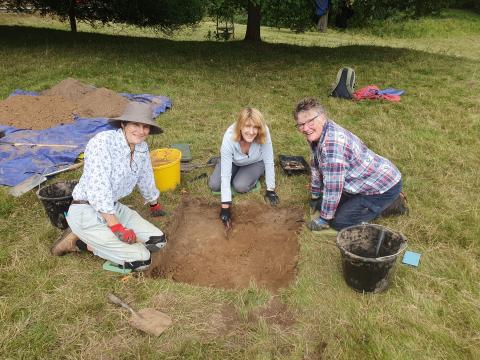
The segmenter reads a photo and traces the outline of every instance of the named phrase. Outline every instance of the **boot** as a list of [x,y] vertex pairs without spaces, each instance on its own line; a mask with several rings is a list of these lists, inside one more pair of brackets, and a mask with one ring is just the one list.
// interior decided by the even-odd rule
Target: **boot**
[[70,228],[67,228],[62,234],[54,243],[51,248],[52,255],[57,256],[61,256],[67,253],[72,252],[77,252],[81,250],[76,246],[76,242],[80,239],[72,232]]
[[406,196],[403,192],[401,192],[395,201],[391,204],[385,209],[382,212],[380,216],[383,217],[387,217],[391,216],[408,214],[409,210],[408,204]]

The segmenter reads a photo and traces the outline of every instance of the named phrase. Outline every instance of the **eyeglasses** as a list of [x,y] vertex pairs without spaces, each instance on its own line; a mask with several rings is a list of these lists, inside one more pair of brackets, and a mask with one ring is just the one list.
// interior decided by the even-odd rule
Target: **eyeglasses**
[[317,114],[316,116],[308,120],[303,123],[298,123],[295,125],[296,129],[300,131],[306,126],[310,126],[311,124],[320,114]]

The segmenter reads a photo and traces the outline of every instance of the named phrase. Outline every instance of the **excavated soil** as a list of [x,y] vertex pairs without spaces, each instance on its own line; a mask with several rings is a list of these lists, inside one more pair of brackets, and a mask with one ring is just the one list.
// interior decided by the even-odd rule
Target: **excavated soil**
[[97,89],[91,85],[87,85],[73,78],[68,78],[63,80],[49,89],[43,91],[40,95],[51,96],[62,96],[67,99],[73,102],[77,101],[87,94]]
[[298,254],[297,232],[302,226],[303,210],[298,208],[273,208],[264,204],[251,201],[235,204],[233,208],[233,227],[227,235],[219,218],[219,204],[207,204],[197,199],[185,199],[172,216],[173,221],[166,230],[168,242],[165,248],[153,255],[150,276],[171,279],[175,281],[203,286],[228,289],[246,288],[253,282],[272,291],[288,286],[295,279]]
[[128,100],[115,92],[105,88],[100,88],[87,94],[77,101],[77,107],[75,112],[82,117],[119,117],[128,103]]
[[73,112],[75,108],[75,104],[61,96],[34,96],[18,95],[9,97],[5,100],[0,102],[0,124],[19,128],[39,130],[51,127],[63,123],[69,123],[73,121]]
[[5,125],[12,126],[17,128],[39,130],[49,128],[61,124],[69,123],[73,121],[73,113],[86,118],[105,117],[116,117],[121,115],[126,105],[128,104],[128,100],[117,93],[105,88],[98,89],[91,85],[86,85],[75,79],[71,78],[67,78],[49,89],[42,92],[40,96],[31,96],[21,95],[11,96],[0,102],[0,124]]

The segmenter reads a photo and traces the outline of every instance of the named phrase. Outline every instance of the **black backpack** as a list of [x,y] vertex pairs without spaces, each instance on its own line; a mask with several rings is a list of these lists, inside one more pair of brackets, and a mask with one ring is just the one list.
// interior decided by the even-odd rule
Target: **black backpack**
[[331,96],[336,97],[347,99],[352,99],[354,91],[356,77],[355,72],[352,68],[348,67],[344,67],[339,70],[337,74],[336,83],[332,87]]

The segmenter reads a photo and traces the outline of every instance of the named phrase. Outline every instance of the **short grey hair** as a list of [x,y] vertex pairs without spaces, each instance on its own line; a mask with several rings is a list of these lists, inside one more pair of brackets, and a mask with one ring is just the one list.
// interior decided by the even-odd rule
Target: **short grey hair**
[[298,102],[295,108],[293,113],[295,120],[298,120],[298,115],[299,113],[304,111],[308,111],[312,109],[316,109],[317,110],[319,114],[326,114],[326,112],[324,108],[317,99],[312,97],[308,97],[303,99]]

